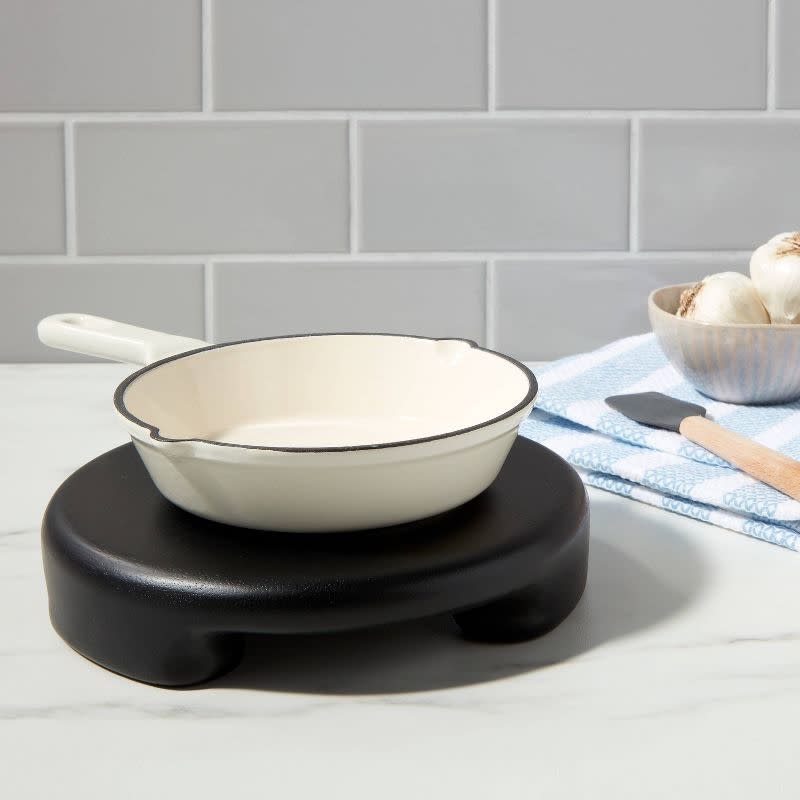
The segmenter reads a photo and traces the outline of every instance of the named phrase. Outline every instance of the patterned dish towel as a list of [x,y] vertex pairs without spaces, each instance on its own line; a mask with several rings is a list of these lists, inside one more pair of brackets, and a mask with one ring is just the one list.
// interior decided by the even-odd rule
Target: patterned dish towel
[[579,471],[584,483],[795,550],[800,550],[800,503],[748,476],[678,434],[641,426],[608,407],[603,399],[611,395],[655,390],[706,407],[708,417],[730,429],[800,460],[800,401],[780,406],[741,406],[714,401],[698,393],[670,366],[651,333],[618,341],[593,352],[567,358],[536,369],[540,390],[533,414],[522,424],[520,433],[553,449]]

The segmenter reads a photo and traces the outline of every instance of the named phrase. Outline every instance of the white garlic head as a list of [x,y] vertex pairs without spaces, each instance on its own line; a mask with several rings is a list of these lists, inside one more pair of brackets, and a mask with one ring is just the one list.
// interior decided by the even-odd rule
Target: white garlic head
[[699,322],[714,323],[756,323],[769,324],[770,318],[751,280],[744,274],[732,272],[725,272],[708,276],[682,292],[677,316]]
[[777,235],[755,250],[750,261],[750,272],[752,280],[773,323],[786,324],[800,324],[800,232],[791,232]]

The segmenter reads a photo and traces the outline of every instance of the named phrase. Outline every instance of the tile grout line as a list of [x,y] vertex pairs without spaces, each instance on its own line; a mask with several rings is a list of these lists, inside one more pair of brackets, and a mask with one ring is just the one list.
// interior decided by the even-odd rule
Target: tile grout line
[[495,263],[494,259],[490,259],[484,263],[485,277],[485,299],[484,297],[485,325],[484,335],[485,343],[485,347],[493,350],[496,346],[495,313],[495,303],[496,299],[495,284]]
[[212,23],[211,0],[202,0],[201,13],[201,77],[202,113],[210,113],[213,109],[212,49]]
[[214,325],[213,304],[213,268],[211,260],[206,260],[203,265],[204,308],[204,339],[210,343],[214,343],[216,334]]
[[492,115],[496,110],[496,4],[496,0],[487,0],[486,12],[487,26],[486,51],[487,81],[487,111]]
[[776,80],[777,38],[776,9],[776,0],[768,0],[767,11],[767,32],[766,55],[766,78],[767,82],[766,91],[766,111],[776,111]]
[[76,122],[117,122],[121,123],[150,122],[260,122],[301,121],[314,122],[335,121],[346,122],[353,118],[363,121],[473,121],[483,119],[496,119],[506,121],[564,121],[587,122],[605,120],[629,120],[633,114],[643,120],[670,120],[693,121],[719,120],[732,121],[780,120],[795,121],[800,120],[800,109],[776,108],[772,109],[664,110],[627,108],[623,109],[545,110],[541,109],[496,109],[490,113],[485,110],[469,111],[461,110],[439,111],[426,110],[390,111],[362,110],[339,111],[317,110],[255,111],[181,111],[149,112],[133,111],[109,112],[0,112],[0,123],[47,123],[58,124],[68,120]]
[[633,253],[638,253],[639,249],[639,194],[640,172],[640,119],[635,115],[630,119],[629,142],[629,185],[628,190],[629,216],[628,220],[629,250]]
[[578,251],[398,251],[362,251],[352,252],[233,253],[101,255],[30,254],[0,255],[0,264],[137,264],[202,264],[209,260],[218,263],[304,262],[341,264],[354,263],[462,263],[466,261],[477,263],[492,260],[496,262],[523,260],[541,262],[583,261],[622,262],[643,259],[654,261],[684,261],[691,262],[750,257],[752,250],[665,250],[632,252],[628,250]]
[[77,252],[76,190],[75,185],[75,159],[74,136],[74,124],[70,119],[64,122],[63,134],[64,144],[64,175],[65,247],[67,256],[75,256]]
[[358,119],[350,118],[348,125],[348,170],[349,192],[349,248],[351,254],[358,253],[360,246],[359,216],[360,212],[360,181],[358,150]]

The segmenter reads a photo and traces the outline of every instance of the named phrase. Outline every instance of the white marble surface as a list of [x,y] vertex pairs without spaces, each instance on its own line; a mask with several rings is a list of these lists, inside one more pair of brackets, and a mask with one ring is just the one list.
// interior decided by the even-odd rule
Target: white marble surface
[[0,631],[0,789],[4,797],[160,797],[170,792],[193,797],[349,797],[736,798],[800,796],[796,749],[800,709],[800,562],[794,553],[592,490],[592,545],[589,587],[579,607],[558,630],[536,642],[504,647],[480,646],[457,640],[446,621],[435,620],[364,634],[265,643],[253,640],[242,665],[229,676],[197,690],[164,690],[135,683],[102,670],[73,653],[49,627],[37,529],[47,500],[62,480],[79,465],[124,440],[111,411],[111,392],[128,369],[115,365],[0,365]]

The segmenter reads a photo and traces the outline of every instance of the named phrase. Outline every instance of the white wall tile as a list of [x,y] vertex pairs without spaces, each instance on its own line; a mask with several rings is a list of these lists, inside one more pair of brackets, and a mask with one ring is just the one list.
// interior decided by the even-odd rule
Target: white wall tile
[[340,122],[254,122],[166,123],[88,124],[76,127],[76,164],[78,252],[88,254],[150,254],[289,251],[335,251],[347,248],[349,211],[346,125]]
[[497,0],[497,41],[498,105],[503,108],[684,108],[689,109],[764,108],[766,100],[766,0],[594,0],[557,0],[553,2],[532,2],[528,0]]
[[776,233],[797,228],[800,208],[796,186],[800,181],[800,120],[650,120],[642,123],[639,212],[641,248],[655,250],[752,249]]
[[0,4],[0,111],[123,110],[186,110],[199,108],[201,91],[200,24],[200,0],[18,0],[3,0]]
[[60,125],[10,124],[0,126],[0,254],[48,254],[65,252],[64,167],[63,129]]
[[800,48],[798,44],[798,33],[800,29],[800,2],[796,0],[776,0],[776,74],[777,104],[779,108],[800,108]]
[[478,109],[486,106],[486,0],[336,0],[305,0],[296,3],[283,0],[223,0],[214,4],[214,82],[215,106],[220,109],[348,109]]
[[216,263],[213,268],[215,338],[220,341],[311,332],[380,332],[413,334],[437,337],[463,337],[482,342],[484,337],[484,267],[482,263],[296,263]]
[[446,122],[365,122],[360,131],[362,170],[362,244],[365,250],[428,250],[459,251],[463,250],[614,249],[628,246],[628,124],[624,121],[572,122],[450,121]]

